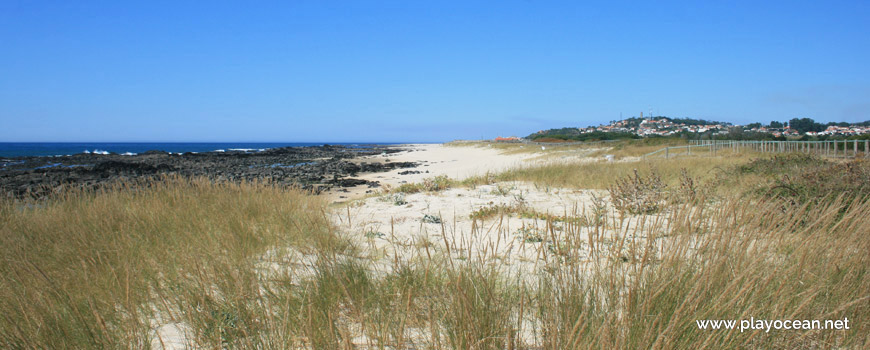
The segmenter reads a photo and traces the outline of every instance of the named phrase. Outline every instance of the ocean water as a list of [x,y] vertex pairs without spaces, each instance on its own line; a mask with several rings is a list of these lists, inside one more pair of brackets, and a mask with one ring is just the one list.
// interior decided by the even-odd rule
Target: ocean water
[[[319,146],[327,143],[188,143],[18,143],[0,142],[0,157],[45,156],[62,156],[88,152],[93,153],[137,154],[152,150],[157,150],[176,153],[242,150],[254,152],[271,148],[305,146]],[[374,145],[393,145],[399,143],[328,143],[333,145],[340,145],[357,148],[365,148]]]

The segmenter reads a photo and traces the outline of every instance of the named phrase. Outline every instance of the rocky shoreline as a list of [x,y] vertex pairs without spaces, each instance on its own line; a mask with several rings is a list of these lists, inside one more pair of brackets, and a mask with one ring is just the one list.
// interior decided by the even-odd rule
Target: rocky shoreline
[[380,187],[380,182],[353,178],[361,173],[383,172],[399,168],[412,168],[418,165],[412,162],[369,162],[358,159],[365,156],[392,154],[403,151],[395,147],[383,146],[373,146],[369,148],[353,148],[342,146],[325,145],[306,147],[289,147],[270,149],[257,152],[239,151],[192,153],[170,153],[162,151],[150,151],[136,155],[104,154],[80,154],[52,157],[12,157],[0,158],[0,195],[9,198],[41,198],[61,191],[65,188],[96,188],[121,181],[131,182],[154,179],[166,175],[175,175],[187,177],[206,177],[215,181],[238,182],[242,181],[269,180],[279,186],[297,186],[317,194],[335,188],[359,186]]

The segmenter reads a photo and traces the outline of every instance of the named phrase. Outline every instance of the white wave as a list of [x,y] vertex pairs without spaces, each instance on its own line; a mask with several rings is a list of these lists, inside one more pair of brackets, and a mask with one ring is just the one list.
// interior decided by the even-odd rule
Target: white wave
[[89,154],[92,153],[88,150],[85,150],[84,149],[83,154]]
[[130,152],[126,152],[121,155],[129,156],[133,156],[138,154],[136,153]]
[[225,150],[223,149],[219,149],[217,150],[212,151],[214,152],[225,152]]
[[103,155],[107,155],[110,153],[107,151],[95,149],[92,153],[95,154]]

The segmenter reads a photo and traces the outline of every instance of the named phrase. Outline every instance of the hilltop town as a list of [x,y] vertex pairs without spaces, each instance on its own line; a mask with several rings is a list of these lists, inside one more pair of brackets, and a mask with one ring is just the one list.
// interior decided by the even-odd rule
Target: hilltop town
[[660,137],[677,136],[695,134],[703,134],[710,137],[724,137],[728,135],[741,135],[741,137],[770,138],[791,138],[846,137],[870,134],[870,121],[858,123],[834,122],[824,124],[818,123],[809,118],[795,118],[786,122],[773,121],[766,125],[759,123],[752,123],[744,125],[735,125],[731,123],[688,118],[672,118],[663,116],[645,117],[641,113],[640,117],[633,117],[597,126],[590,126],[582,128],[566,128],[542,130],[528,136],[527,139],[538,140],[554,139],[559,140],[605,140],[627,138]]

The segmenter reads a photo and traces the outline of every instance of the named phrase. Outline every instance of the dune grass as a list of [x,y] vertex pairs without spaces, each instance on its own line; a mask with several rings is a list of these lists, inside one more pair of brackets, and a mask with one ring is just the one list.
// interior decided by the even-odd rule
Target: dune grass
[[[416,243],[411,254],[378,259],[351,238],[340,236],[330,222],[323,199],[261,183],[217,184],[202,180],[170,179],[145,187],[118,187],[98,192],[73,192],[45,202],[27,204],[6,202],[0,207],[0,348],[145,348],[168,340],[158,337],[160,328],[172,324],[188,331],[184,341],[196,348],[299,348],[314,349],[367,348],[504,349],[861,348],[870,344],[870,245],[870,205],[861,176],[870,168],[866,162],[836,163],[790,159],[775,161],[740,158],[690,158],[648,163],[609,163],[519,169],[478,181],[529,181],[544,186],[606,189],[638,168],[642,177],[655,170],[670,191],[680,194],[682,169],[706,190],[665,202],[657,211],[641,214],[613,211],[580,213],[591,218],[550,223],[525,244],[538,252],[533,275],[521,273],[496,254],[455,250],[458,244],[442,234],[442,242]],[[771,331],[701,330],[695,321],[707,319],[750,319],[851,319],[851,330]],[[780,191],[783,180],[796,191]],[[829,179],[843,185],[824,187]]]
[[835,199],[823,207],[800,206],[783,215],[780,204],[772,202],[748,202],[732,199],[717,203],[717,207],[702,215],[679,209],[666,214],[673,223],[649,227],[665,238],[657,250],[649,241],[622,237],[617,249],[603,249],[606,263],[593,267],[592,277],[583,278],[576,265],[558,263],[556,276],[545,282],[541,319],[550,318],[549,335],[543,339],[546,348],[655,348],[672,349],[701,347],[722,348],[766,348],[859,347],[867,341],[867,322],[858,321],[850,331],[776,331],[700,330],[696,325],[696,320],[729,319],[859,319],[868,313],[866,254],[859,253],[869,248],[867,240],[857,227],[866,223],[859,213],[868,207],[868,203],[845,202]]
[[[319,211],[323,204],[319,198],[307,196],[298,191],[283,191],[262,183],[214,184],[204,180],[167,179],[148,187],[119,185],[99,192],[74,191],[49,201],[28,204],[3,202],[0,232],[0,315],[0,348],[105,348],[146,347],[154,336],[151,324],[178,319],[196,327],[196,334],[204,344],[217,344],[258,330],[259,285],[253,266],[259,256],[272,247],[295,247],[312,251],[330,249],[338,245],[330,233],[327,218]],[[245,327],[227,327],[226,323],[234,323]]]
[[603,142],[591,142],[581,143],[575,142],[533,143],[478,141],[453,142],[444,144],[448,147],[476,147],[496,149],[505,154],[539,154],[543,157],[550,155],[571,152],[587,152],[583,154],[591,156],[596,156],[612,155],[617,159],[628,157],[638,157],[668,146],[687,146],[689,141],[677,138],[645,138],[641,139],[618,140]]
[[563,152],[581,151],[588,150],[596,150],[618,142],[611,142],[604,144],[598,142],[594,142],[586,144],[580,143],[560,143],[534,144],[511,142],[473,141],[475,142],[453,142],[444,144],[447,147],[470,147],[489,148],[497,150],[504,154],[538,154],[545,155]]
[[680,176],[684,170],[689,175],[704,181],[712,181],[723,172],[730,171],[734,165],[743,164],[751,159],[749,155],[732,157],[689,157],[674,159],[653,159],[637,162],[602,162],[571,164],[553,164],[515,168],[501,173],[484,175],[467,179],[461,182],[467,185],[484,184],[503,181],[524,181],[533,183],[540,187],[556,187],[586,189],[606,189],[613,185],[615,179],[631,175],[636,169],[642,174],[647,174],[654,171],[661,175],[665,182],[672,185],[678,184]]

